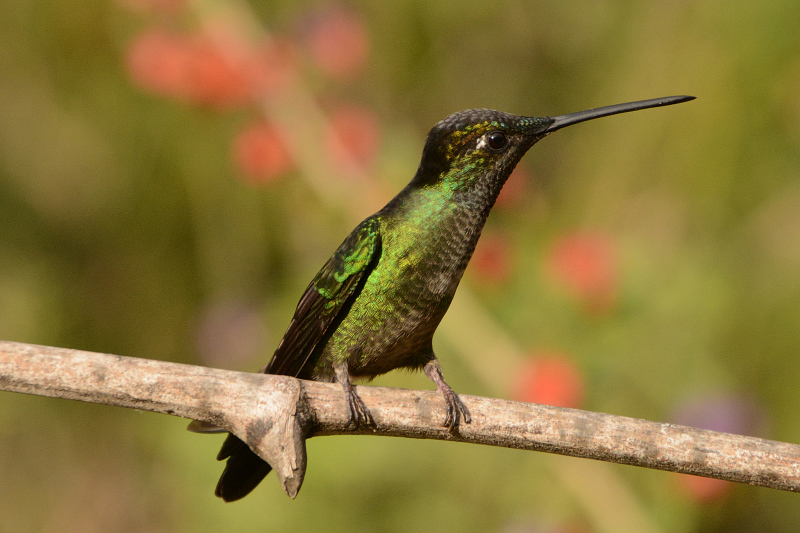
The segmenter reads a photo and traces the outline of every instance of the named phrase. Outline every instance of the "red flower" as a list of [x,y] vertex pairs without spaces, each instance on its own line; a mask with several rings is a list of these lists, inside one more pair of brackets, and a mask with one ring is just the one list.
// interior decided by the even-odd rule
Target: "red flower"
[[515,206],[519,203],[526,191],[528,182],[531,178],[529,172],[519,164],[514,170],[503,187],[496,201],[496,206],[502,208],[510,208]]
[[252,89],[255,96],[268,96],[286,88],[289,84],[297,63],[297,54],[294,44],[285,38],[273,37],[270,41],[252,50],[248,69],[251,80]]
[[583,400],[585,387],[581,373],[575,362],[568,357],[560,354],[547,354],[529,359],[520,370],[515,384],[513,397],[519,401],[564,407],[576,408],[580,406]]
[[505,237],[499,234],[490,234],[484,234],[478,243],[471,262],[476,273],[482,280],[495,283],[502,283],[508,280],[513,272],[513,264],[511,246]]
[[[729,433],[747,435],[758,435],[764,432],[765,417],[762,408],[746,396],[734,394],[705,394],[690,398],[679,406],[672,418],[677,424]],[[708,503],[722,499],[727,496],[734,485],[728,481],[689,475],[678,475],[677,480],[679,489],[693,500],[702,503]]]
[[245,104],[251,101],[253,92],[249,72],[251,50],[228,31],[219,30],[212,33],[207,32],[196,34],[192,40],[190,61],[187,66],[186,89],[189,100],[199,104],[220,107],[232,107]]
[[171,96],[176,96],[184,92],[187,67],[192,52],[186,37],[168,32],[162,29],[154,29],[139,35],[129,46],[126,59],[128,72],[132,79],[142,87],[156,94]]
[[163,96],[169,96],[197,104],[221,108],[229,108],[248,104],[255,101],[261,96],[285,87],[294,63],[294,55],[290,46],[280,40],[258,47],[240,38],[230,28],[218,27],[187,35],[169,32],[163,29],[150,30],[137,37],[130,46],[127,57],[128,69],[133,80],[146,89]]
[[258,123],[241,131],[234,141],[233,148],[233,154],[237,166],[245,176],[255,183],[269,183],[291,168],[292,162],[281,133],[266,123]]
[[120,3],[134,11],[148,13],[162,13],[168,15],[176,15],[181,13],[185,8],[187,4],[187,0],[120,0]]
[[693,500],[700,503],[710,503],[724,498],[730,491],[733,484],[730,482],[718,479],[696,476],[685,474],[677,474],[677,481],[681,491],[687,495]]
[[329,126],[326,136],[325,144],[328,157],[341,169],[345,171],[352,169],[354,165],[363,168],[370,167],[378,152],[380,137],[380,129],[377,117],[369,110],[353,106],[343,106],[331,113]]
[[598,312],[608,311],[614,305],[617,295],[617,272],[616,257],[610,240],[603,235],[588,233],[574,233],[561,238],[555,244],[549,256],[549,264],[554,277],[579,299],[583,302],[589,311]]
[[340,8],[332,8],[317,14],[312,21],[307,36],[307,43],[313,60],[324,73],[335,78],[344,79],[352,78],[361,71],[366,61],[369,50],[369,42],[366,30],[360,18],[353,12]]

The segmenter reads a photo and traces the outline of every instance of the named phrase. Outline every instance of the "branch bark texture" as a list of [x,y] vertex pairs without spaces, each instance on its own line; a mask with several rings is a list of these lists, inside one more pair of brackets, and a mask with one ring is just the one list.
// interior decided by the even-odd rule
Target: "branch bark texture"
[[210,422],[236,434],[273,466],[286,492],[293,498],[300,489],[306,465],[305,440],[315,435],[362,434],[449,440],[547,452],[716,478],[800,493],[800,449],[798,445],[592,412],[472,396],[460,395],[474,417],[471,424],[463,424],[454,432],[440,426],[445,415],[442,397],[434,392],[360,386],[357,391],[373,415],[377,428],[348,431],[345,401],[339,385],[306,381],[288,377],[236,372],[159,361],[0,341],[0,390],[100,403],[163,413]]

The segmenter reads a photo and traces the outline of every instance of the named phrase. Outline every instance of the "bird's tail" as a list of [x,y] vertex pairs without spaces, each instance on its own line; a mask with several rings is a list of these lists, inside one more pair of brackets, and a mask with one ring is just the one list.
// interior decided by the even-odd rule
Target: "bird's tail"
[[[263,479],[271,470],[271,466],[255,454],[243,441],[231,434],[229,434],[217,456],[217,461],[227,459],[226,466],[220,478],[214,494],[227,502],[238,500],[250,493]],[[195,420],[186,428],[190,431],[198,433],[220,433],[226,430],[207,422]]]
[[238,500],[250,493],[264,478],[272,469],[270,465],[259,457],[242,441],[234,435],[229,434],[217,456],[217,460],[228,460],[216,487],[215,495],[227,502]]

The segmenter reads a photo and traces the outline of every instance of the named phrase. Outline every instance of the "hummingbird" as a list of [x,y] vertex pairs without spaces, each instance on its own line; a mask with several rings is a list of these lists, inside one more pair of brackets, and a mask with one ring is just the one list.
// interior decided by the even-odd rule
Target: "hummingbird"
[[[344,389],[350,427],[375,425],[372,416],[352,385],[353,378],[373,378],[398,368],[421,369],[445,399],[446,415],[442,425],[455,431],[460,423],[471,423],[471,413],[443,377],[441,365],[433,350],[432,337],[449,306],[481,234],[482,228],[504,184],[521,158],[538,141],[561,128],[600,117],[689,101],[694,96],[673,96],[613,105],[552,117],[527,117],[486,109],[458,111],[437,123],[428,134],[414,179],[385,206],[356,226],[305,289],[284,336],[262,373],[337,383]],[[271,466],[259,457],[240,439],[229,433],[216,459],[228,460],[214,493],[228,503],[244,497],[271,471]],[[211,433],[225,431],[208,423],[195,421],[187,428],[194,432]]]

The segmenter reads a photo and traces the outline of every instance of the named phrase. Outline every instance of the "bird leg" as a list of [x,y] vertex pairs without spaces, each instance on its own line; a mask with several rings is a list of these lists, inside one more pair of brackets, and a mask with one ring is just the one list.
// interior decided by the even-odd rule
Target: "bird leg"
[[441,367],[438,360],[434,358],[425,364],[423,368],[425,373],[436,385],[438,390],[444,397],[446,404],[446,417],[443,426],[448,428],[455,429],[459,425],[462,414],[465,423],[471,423],[471,418],[470,413],[465,405],[458,396],[445,381],[442,374]]
[[376,425],[369,411],[363,401],[355,391],[350,379],[347,362],[333,365],[336,381],[342,385],[345,393],[348,416],[347,428],[358,429],[362,423],[368,427],[375,427]]

